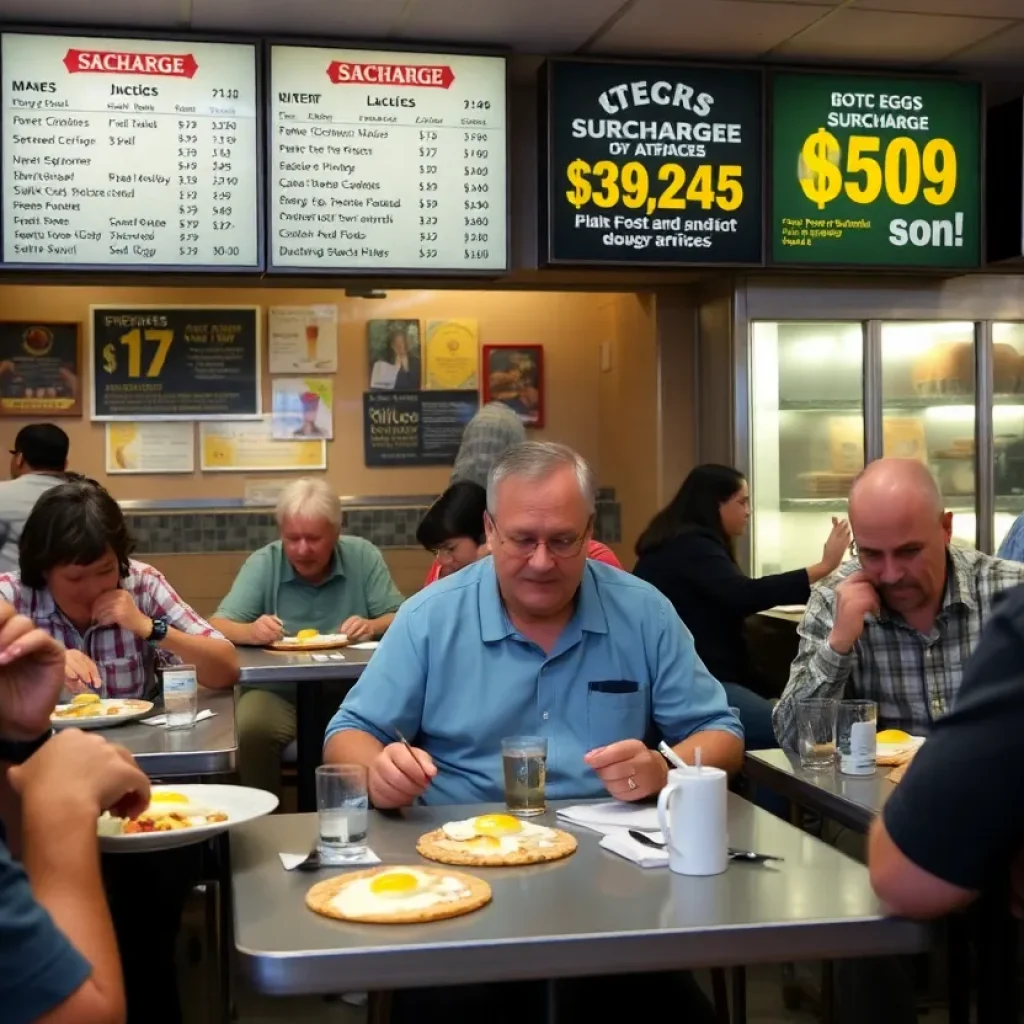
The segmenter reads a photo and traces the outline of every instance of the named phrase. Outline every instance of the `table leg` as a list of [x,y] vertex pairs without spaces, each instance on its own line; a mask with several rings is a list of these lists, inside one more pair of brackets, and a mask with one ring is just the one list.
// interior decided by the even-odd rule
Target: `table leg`
[[224,832],[212,841],[214,856],[215,878],[217,898],[216,903],[217,916],[216,921],[217,943],[216,950],[219,984],[220,1019],[226,1024],[236,1019],[233,995],[233,956],[234,944],[232,892],[230,872],[230,861],[229,834]]
[[732,1003],[731,1024],[747,1024],[746,990],[746,975],[744,966],[737,966],[732,969]]
[[557,1024],[558,1018],[558,981],[555,979],[548,979],[545,983],[545,1018],[546,1024]]
[[1019,1020],[1019,1004],[1016,973],[1017,924],[1009,911],[1009,892],[1001,888],[984,895],[978,902],[975,920],[975,943],[978,958],[977,981],[977,1024],[1004,1024]]
[[320,704],[320,682],[312,681],[299,683],[296,687],[297,756],[297,800],[299,813],[316,811],[315,770],[321,762],[323,736],[319,734],[318,715]]
[[970,1024],[971,1004],[971,950],[969,922],[964,914],[953,914],[947,920],[947,950],[948,1024]]

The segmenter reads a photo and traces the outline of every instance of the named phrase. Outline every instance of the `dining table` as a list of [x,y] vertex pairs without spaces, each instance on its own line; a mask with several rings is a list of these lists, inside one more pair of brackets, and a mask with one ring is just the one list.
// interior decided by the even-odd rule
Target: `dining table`
[[252,647],[238,647],[241,670],[239,683],[244,687],[274,686],[286,683],[294,686],[296,703],[296,741],[297,803],[299,811],[310,811],[316,808],[315,770],[321,763],[324,731],[323,685],[328,682],[341,684],[339,698],[344,696],[359,678],[372,656],[375,647],[359,645],[332,650],[309,652],[281,651]]
[[[556,819],[557,803],[534,822],[572,831],[579,843],[576,852],[565,860],[533,866],[459,869],[487,879],[494,897],[485,908],[462,917],[430,924],[384,926],[337,921],[312,913],[303,902],[309,886],[342,870],[285,871],[278,854],[308,851],[318,838],[316,814],[278,815],[242,825],[231,833],[234,942],[243,976],[258,993],[276,996],[322,995],[340,992],[601,975],[917,952],[928,947],[926,927],[887,915],[872,892],[865,866],[732,793],[727,800],[730,845],[783,858],[769,864],[731,863],[724,873],[708,877],[685,877],[662,867],[645,869],[600,847],[601,835]],[[385,865],[429,865],[415,850],[418,837],[442,824],[502,809],[498,805],[414,806],[399,812],[370,812],[368,843]],[[558,1007],[549,999],[549,1015]]]

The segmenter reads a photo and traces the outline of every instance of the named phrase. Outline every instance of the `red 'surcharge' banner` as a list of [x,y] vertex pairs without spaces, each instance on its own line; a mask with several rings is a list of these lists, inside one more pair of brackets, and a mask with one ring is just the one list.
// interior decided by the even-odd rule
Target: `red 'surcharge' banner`
[[327,76],[335,84],[430,87],[448,89],[456,79],[450,66],[418,65],[409,65],[332,61],[327,68]]
[[193,54],[150,54],[126,52],[69,49],[63,61],[69,73],[106,73],[182,77],[191,79],[199,68]]

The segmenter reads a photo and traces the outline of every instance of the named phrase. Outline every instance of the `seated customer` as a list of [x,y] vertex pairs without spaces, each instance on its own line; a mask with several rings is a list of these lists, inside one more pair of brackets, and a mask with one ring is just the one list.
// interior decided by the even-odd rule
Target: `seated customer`
[[951,544],[952,513],[944,511],[941,496],[928,468],[918,461],[885,458],[870,463],[854,481],[849,498],[850,521],[858,556],[813,589],[799,632],[801,640],[786,688],[773,714],[779,744],[795,750],[797,742],[795,707],[798,700],[813,698],[862,698],[878,702],[878,729],[897,728],[919,736],[929,733],[934,722],[948,713],[959,690],[967,658],[977,646],[983,625],[992,617],[996,595],[1024,581],[1024,566]]
[[[488,489],[486,535],[493,554],[421,592],[403,606],[385,640],[328,727],[324,760],[366,765],[371,799],[378,808],[406,807],[420,797],[428,804],[476,803],[503,799],[499,751],[502,738],[520,732],[549,738],[546,791],[550,799],[602,797],[634,802],[658,794],[667,780],[667,762],[647,743],[657,732],[690,762],[699,746],[705,763],[733,772],[741,766],[743,749],[739,724],[729,711],[724,691],[696,656],[689,633],[667,601],[648,584],[585,557],[596,497],[591,470],[578,455],[561,445],[533,442],[510,449],[494,464]],[[520,1019],[534,1019],[538,985],[396,993],[397,1020],[470,1019],[484,1007],[526,1006]],[[686,979],[645,976],[586,981],[584,1005],[642,993],[652,1005],[672,1005],[674,1016],[692,1022],[714,1021],[710,1008]],[[412,753],[398,739],[398,729],[416,745]]]
[[161,573],[149,565],[130,559],[133,544],[118,503],[96,482],[82,479],[57,485],[41,496],[27,520],[19,544],[19,571],[0,575],[0,597],[63,643],[66,650],[66,686],[72,693],[94,688],[109,697],[139,697],[155,682],[155,669],[179,663],[195,664],[200,684],[210,688],[228,688],[238,680],[239,668],[236,649],[178,596]]
[[747,643],[745,618],[779,604],[805,603],[813,584],[838,567],[851,539],[846,521],[835,521],[820,562],[786,573],[751,579],[737,566],[734,542],[744,534],[751,514],[748,484],[738,469],[710,463],[693,468],[670,503],[655,516],[637,542],[634,574],[659,589],[669,600],[692,633],[697,653],[710,672],[724,684],[730,705],[738,709],[744,729],[746,749],[757,750],[776,746],[769,702],[763,697],[767,686],[754,665]]
[[[262,646],[308,627],[322,633],[345,633],[353,642],[378,638],[388,629],[402,600],[379,550],[363,538],[341,536],[341,502],[326,481],[306,478],[292,482],[282,492],[275,512],[281,538],[251,554],[242,567],[229,591],[210,621],[236,644]],[[277,684],[272,687],[244,690],[237,708],[239,739],[239,769],[243,784],[277,793],[280,788],[280,754],[297,735],[293,685]]]
[[[417,530],[417,541],[436,556],[425,581],[426,586],[447,576],[489,554],[484,523],[486,508],[486,488],[472,482],[463,480],[452,483],[427,511]],[[587,557],[621,568],[613,552],[603,544],[591,539],[587,542]]]

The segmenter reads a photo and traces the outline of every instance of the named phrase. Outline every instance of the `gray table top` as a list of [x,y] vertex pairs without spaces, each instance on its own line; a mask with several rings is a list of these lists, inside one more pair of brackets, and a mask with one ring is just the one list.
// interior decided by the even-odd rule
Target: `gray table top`
[[306,681],[343,680],[358,679],[374,651],[345,648],[335,651],[308,653],[277,652],[255,647],[237,647],[241,668],[240,682],[244,685],[257,685],[271,683],[300,683]]
[[757,613],[762,616],[795,625],[799,625],[803,619],[804,611],[793,611],[777,607],[774,607]]
[[747,752],[745,771],[749,777],[799,805],[817,812],[847,827],[864,833],[896,787],[886,779],[891,769],[878,767],[874,775],[859,777],[840,774],[837,766],[827,771],[810,771],[800,767],[798,755],[779,749]]
[[[243,965],[256,991],[277,995],[324,994],[345,991],[633,972],[705,966],[906,953],[927,948],[927,930],[911,922],[886,918],[871,889],[865,867],[735,795],[729,795],[730,844],[785,857],[776,867],[734,864],[721,876],[691,879],[660,868],[646,870],[600,848],[598,833],[572,828],[580,841],[577,853],[563,862],[519,868],[471,869],[493,886],[493,903],[476,913],[447,921],[412,926],[360,925],[326,919],[306,909],[303,897],[310,886],[339,869],[309,874],[284,871],[277,853],[308,851],[318,834],[316,814],[271,816],[239,827],[231,833],[235,941]],[[427,864],[414,850],[419,835],[441,824],[498,807],[414,807],[393,818],[371,812],[369,841],[384,864]],[[536,821],[556,824],[552,812]]]
[[[162,727],[132,723],[107,731],[106,737],[130,750],[147,776],[159,778],[227,774],[235,770],[238,743],[235,720],[235,691],[213,691],[199,688],[199,711],[208,708],[216,713],[215,717],[199,722],[191,730],[168,730]],[[158,706],[153,713],[162,713]]]

